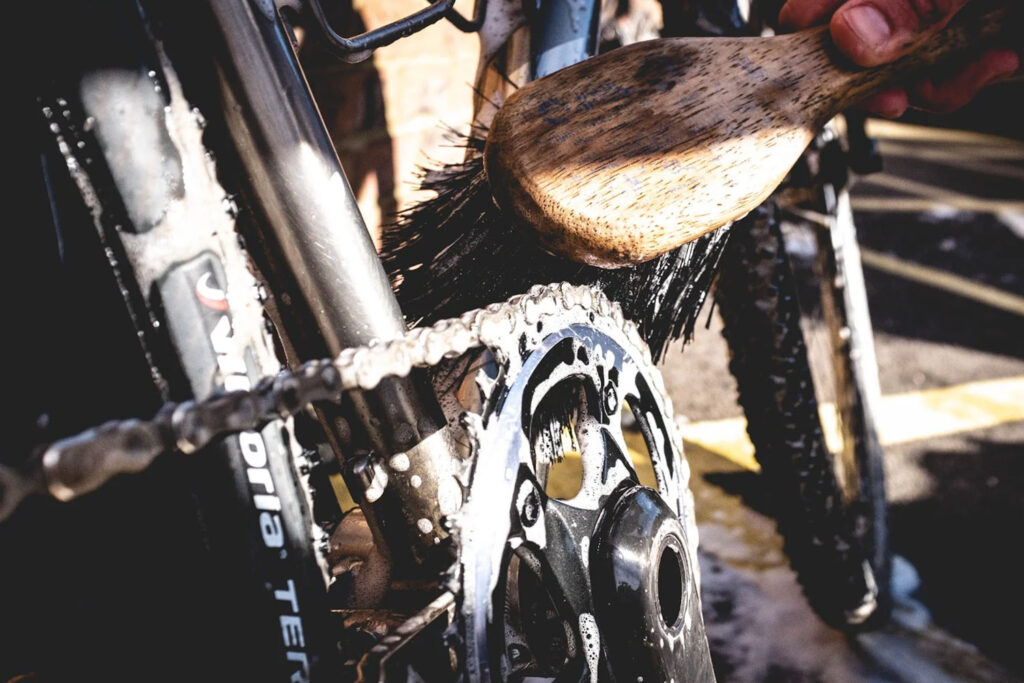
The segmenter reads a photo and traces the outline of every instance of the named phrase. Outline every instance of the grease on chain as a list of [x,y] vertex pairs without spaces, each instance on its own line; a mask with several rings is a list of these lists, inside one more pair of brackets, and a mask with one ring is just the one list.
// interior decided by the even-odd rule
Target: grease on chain
[[[540,311],[572,310],[576,305],[611,317],[623,330],[628,340],[639,350],[646,365],[654,363],[634,324],[624,319],[619,304],[609,301],[603,293],[588,287],[561,283],[534,286],[528,293],[425,327],[417,328],[396,339],[344,350],[335,359],[313,361],[260,382],[253,390],[218,393],[205,400],[165,405],[152,420],[112,421],[39,449],[43,454],[22,471],[0,465],[0,522],[7,518],[28,494],[45,493],[65,502],[99,487],[118,474],[143,471],[160,454],[172,451],[189,454],[226,435],[260,428],[275,420],[286,418],[316,401],[339,402],[346,390],[372,390],[385,378],[407,376],[413,367],[428,367],[481,346],[497,348],[515,328],[518,316],[536,317]],[[671,415],[671,405],[661,381],[656,388]]]

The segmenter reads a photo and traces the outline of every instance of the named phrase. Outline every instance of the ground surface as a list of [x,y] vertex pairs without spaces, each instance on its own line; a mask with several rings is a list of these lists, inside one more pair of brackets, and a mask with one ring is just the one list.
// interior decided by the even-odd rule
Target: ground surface
[[[717,316],[684,353],[672,353],[663,365],[678,413],[686,418],[687,452],[694,466],[704,565],[704,608],[720,681],[784,680],[1016,680],[1024,675],[1019,616],[1024,609],[1022,533],[1024,506],[1024,144],[1010,140],[888,123],[874,126],[887,161],[884,173],[863,179],[854,187],[853,202],[863,250],[883,395],[900,397],[884,402],[882,436],[886,443],[893,548],[899,557],[896,576],[906,600],[893,627],[884,632],[849,639],[821,624],[807,607],[783,555],[760,476],[748,469],[749,457]],[[799,229],[789,231],[798,271],[809,278],[806,251]],[[825,340],[812,317],[808,326],[812,352],[823,351]]]

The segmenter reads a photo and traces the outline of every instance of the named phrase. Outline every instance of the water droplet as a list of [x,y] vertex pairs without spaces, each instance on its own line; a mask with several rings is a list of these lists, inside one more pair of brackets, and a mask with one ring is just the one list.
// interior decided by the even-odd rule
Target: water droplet
[[450,515],[457,511],[462,507],[463,501],[463,495],[462,488],[456,480],[452,477],[443,477],[439,483],[437,493],[439,510],[444,515]]
[[392,469],[398,472],[404,472],[408,470],[411,464],[408,455],[405,453],[398,453],[390,457],[389,464]]

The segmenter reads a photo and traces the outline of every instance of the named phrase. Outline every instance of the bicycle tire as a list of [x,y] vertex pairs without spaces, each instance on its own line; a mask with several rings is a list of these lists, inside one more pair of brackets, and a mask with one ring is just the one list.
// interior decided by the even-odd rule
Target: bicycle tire
[[[47,300],[75,302],[78,316],[47,322],[68,349],[38,341],[34,323],[49,311],[31,311],[24,324],[26,359],[35,346],[53,347],[71,359],[24,380],[25,390],[41,396],[32,408],[48,418],[45,440],[31,423],[24,427],[26,443],[45,443],[106,419],[151,415],[163,401],[202,398],[229,382],[238,389],[278,370],[253,277],[231,213],[225,206],[204,131],[147,16],[134,3],[108,2],[82,7],[66,4],[45,22],[35,7],[21,26],[46,26],[52,54],[33,65],[23,100],[33,134],[30,157],[14,172],[31,176],[44,198],[31,225],[52,237],[19,258],[57,264],[45,271]],[[18,599],[17,610],[8,610],[6,624],[40,621],[0,657],[0,680],[32,672],[48,680],[304,680],[337,673],[336,623],[327,606],[326,587],[301,467],[307,464],[286,424],[276,423],[262,430],[220,440],[187,460],[160,461],[149,471],[63,507],[38,500],[39,518],[27,513],[6,523],[0,535],[24,545],[5,545],[12,555],[28,557],[38,529],[69,528],[75,536],[75,580],[46,581],[52,572],[32,571],[43,562],[9,563],[1,576]],[[101,363],[103,367],[86,375],[56,370]],[[60,625],[59,629],[34,616],[36,610]],[[38,368],[54,362],[40,350]],[[120,112],[153,113],[124,119]]]
[[818,228],[818,263],[823,315],[829,329],[831,357],[834,375],[836,411],[842,436],[842,446],[837,455],[844,474],[842,485],[845,502],[852,520],[851,531],[868,554],[879,590],[880,614],[886,614],[891,606],[891,576],[892,554],[888,539],[884,454],[877,427],[881,396],[871,322],[860,254],[848,191],[832,184],[822,187],[822,207],[829,218],[827,225]]
[[[723,333],[730,350],[730,370],[737,382],[739,399],[747,418],[747,429],[766,482],[787,555],[812,608],[830,625],[847,628],[869,626],[883,620],[889,606],[888,553],[884,533],[874,534],[872,520],[845,502],[831,455],[826,445],[800,320],[801,315],[794,276],[787,257],[774,205],[767,203],[736,224],[724,257],[715,294],[724,323]],[[874,504],[884,510],[884,487],[877,478],[861,489],[883,495]],[[879,473],[880,468],[863,471],[866,477]]]

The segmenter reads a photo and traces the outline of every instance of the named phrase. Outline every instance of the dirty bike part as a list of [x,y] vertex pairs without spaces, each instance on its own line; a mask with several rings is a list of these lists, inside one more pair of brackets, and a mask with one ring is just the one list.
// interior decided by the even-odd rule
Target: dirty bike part
[[[755,451],[773,501],[773,508],[787,553],[812,607],[831,625],[860,626],[883,619],[888,605],[888,558],[884,522],[884,487],[880,472],[862,472],[859,481],[872,487],[870,500],[844,496],[825,442],[802,331],[796,288],[772,205],[760,208],[739,222],[725,257],[716,292],[731,356],[730,369],[735,377]],[[868,448],[870,434],[858,430],[847,442],[849,448]],[[881,516],[864,517],[867,501]]]
[[[563,285],[558,289],[537,287],[520,300],[518,314],[505,320],[503,333],[487,345],[486,353],[462,360],[477,371],[451,370],[465,385],[458,393],[480,409],[468,413],[465,422],[475,458],[464,508],[449,520],[461,551],[449,584],[460,596],[454,633],[469,680],[519,680],[532,676],[579,680],[714,680],[700,609],[693,500],[688,488],[689,472],[663,383],[633,323],[624,320],[619,306],[594,290]],[[622,415],[627,409],[636,417],[650,460],[632,459],[622,429]],[[565,469],[552,480],[567,459],[579,464],[571,477]],[[648,477],[649,488],[640,484],[642,470]]]
[[649,260],[745,214],[770,196],[824,122],[860,100],[939,61],[1013,35],[1021,12],[1003,9],[980,16],[968,16],[971,6],[943,30],[897,62],[872,69],[851,68],[839,62],[825,27],[771,38],[674,38],[641,42],[588,60],[523,86],[504,103],[491,125],[484,157],[490,185],[500,206],[520,219],[524,229],[532,229],[545,248],[574,261],[613,268]]
[[[362,347],[345,349],[336,359],[311,361],[294,371],[288,370],[258,383],[252,390],[221,392],[202,400],[166,404],[152,420],[111,421],[104,425],[47,445],[23,472],[2,466],[4,490],[0,491],[4,519],[27,493],[45,493],[65,502],[98,488],[118,474],[142,471],[160,454],[176,452],[185,455],[195,453],[225,435],[256,429],[272,421],[284,418],[317,401],[338,402],[345,391],[374,390],[383,380],[407,376],[414,367],[428,367],[482,345],[498,344],[506,329],[514,325],[520,308],[537,306],[539,301],[556,301],[567,307],[588,305],[596,300],[604,303],[598,310],[604,312],[618,310],[617,321],[625,326],[620,309],[612,307],[604,296],[587,288],[563,284],[535,288],[529,293],[480,310],[469,311],[459,318],[440,321],[429,327],[415,328],[399,338]],[[629,326],[634,343],[642,344],[633,326]]]
[[[226,46],[217,73],[228,128],[252,189],[252,198],[266,218],[266,230],[271,233],[327,347],[325,352],[334,356],[344,349],[401,336],[407,328],[335,151],[301,71],[284,19],[275,12],[265,12],[259,4],[212,1],[210,6]],[[444,427],[434,395],[410,379],[398,378],[351,396],[352,410],[379,458],[417,449],[412,464],[426,479],[449,458],[443,438],[428,439]],[[433,487],[365,502],[368,521],[383,545],[386,539],[394,561],[419,564],[435,559],[437,542],[447,537],[439,526],[431,534],[397,533],[400,528],[415,529],[418,519],[439,517]],[[351,463],[372,479],[373,462]],[[323,418],[324,427],[331,435],[334,421]],[[277,320],[286,335],[290,326]],[[390,526],[393,533],[383,534],[383,526]]]
[[336,55],[349,62],[359,62],[368,59],[376,48],[383,47],[439,21],[447,16],[458,26],[466,31],[472,30],[472,26],[454,10],[455,0],[435,0],[427,7],[413,14],[381,27],[356,36],[344,38],[334,30],[322,6],[322,0],[308,0],[308,5],[325,43]]
[[461,14],[458,10],[453,7],[446,13],[445,18],[461,31],[465,33],[472,33],[480,31],[484,25],[486,18],[488,0],[475,0],[472,18],[468,19]]
[[[817,155],[815,192],[801,207],[787,207],[794,216],[803,217],[817,239],[816,258],[808,273],[817,281],[819,293],[798,299],[808,337],[808,359],[819,399],[833,392],[842,446],[832,455],[848,517],[850,532],[867,554],[879,591],[879,608],[870,620],[878,624],[890,609],[891,555],[888,542],[884,455],[877,431],[881,397],[868,301],[848,187],[847,160],[855,151],[845,152],[836,126],[829,124],[816,139],[807,156]],[[821,319],[824,329],[816,333],[814,319]],[[858,123],[846,115],[848,131]]]
[[382,259],[394,283],[397,296],[410,319],[431,322],[529,288],[532,284],[556,278],[596,287],[622,306],[625,317],[635,322],[656,359],[661,358],[674,340],[691,337],[713,280],[730,231],[724,228],[706,235],[671,252],[635,267],[611,270],[573,263],[544,251],[510,217],[495,206],[485,178],[479,150],[484,138],[474,137],[465,141],[471,151],[466,162],[429,171],[420,186],[436,193],[434,197],[415,206],[401,216],[398,223],[385,229]]
[[[445,522],[459,540],[460,560],[450,580],[461,590],[459,621],[467,669],[474,680],[499,672],[501,654],[486,650],[496,627],[487,617],[507,549],[532,550],[531,568],[547,567],[540,579],[570,581],[554,587],[573,610],[565,641],[576,646],[559,665],[579,667],[595,680],[600,667],[658,677],[658,672],[695,674],[699,680],[712,680],[697,586],[696,527],[686,465],[664,385],[634,325],[623,318],[620,308],[594,289],[563,284],[535,287],[525,295],[408,333],[403,339],[346,351],[335,360],[309,363],[299,373],[286,372],[251,391],[222,394],[201,402],[165,406],[156,420],[117,422],[50,445],[32,479],[45,481],[51,493],[67,498],[97,486],[118,472],[138,470],[162,451],[192,452],[223,436],[250,429],[292,413],[313,401],[337,400],[343,390],[373,389],[384,377],[406,375],[413,366],[435,365],[481,347],[493,357],[492,372],[467,375],[479,390],[484,413],[464,420],[476,453],[462,504],[462,483]],[[544,484],[562,432],[566,386],[580,391],[570,409],[576,421],[585,483],[579,494],[564,502],[548,497]],[[620,414],[627,404],[637,417],[648,449],[657,492],[641,486],[621,433]],[[606,604],[592,596],[587,570],[593,557],[595,582],[614,583],[624,574],[640,578],[637,590]],[[392,478],[405,476],[404,464],[388,463]],[[513,533],[508,513],[516,508],[519,533]],[[641,558],[620,556],[618,550],[633,547]],[[653,535],[636,538],[636,524],[644,525]],[[18,497],[18,488],[2,491],[4,501]],[[623,630],[643,639],[610,638]],[[621,609],[633,616],[623,627]],[[629,641],[631,653],[616,650]],[[649,638],[652,628],[665,638]]]
[[877,624],[887,616],[891,606],[891,574],[892,556],[888,539],[887,500],[883,449],[878,432],[878,420],[881,408],[881,395],[867,295],[849,194],[845,188],[827,185],[823,188],[822,207],[831,219],[817,230],[819,270],[821,274],[822,303],[831,341],[833,372],[835,379],[837,415],[841,423],[842,449],[835,457],[845,504],[849,515],[851,532],[868,555],[878,589],[879,610],[870,620]]
[[[247,388],[279,368],[264,319],[275,303],[267,295],[305,300],[315,316],[307,328],[333,350],[405,334],[406,328],[294,58],[286,32],[265,3],[147,4],[148,15],[137,3],[109,0],[89,8],[63,7],[51,40],[59,56],[39,62],[54,71],[32,81],[33,124],[43,128],[41,147],[50,159],[48,184],[70,187],[54,204],[52,221],[73,240],[89,232],[99,243],[100,279],[114,277],[136,328],[113,328],[104,346],[143,346],[151,376],[116,409],[48,433],[49,439],[115,415],[134,415],[154,409],[131,400],[149,390],[157,400],[203,400],[219,387]],[[135,514],[102,513],[119,526],[141,529],[165,497],[180,507],[167,552],[187,546],[180,560],[153,560],[152,577],[164,596],[184,597],[167,610],[158,598],[144,619],[129,602],[143,591],[110,570],[110,590],[85,591],[67,611],[68,634],[89,615],[118,635],[162,616],[148,644],[121,637],[131,654],[111,664],[112,676],[136,679],[169,630],[181,630],[184,650],[201,641],[177,666],[210,658],[209,677],[263,678],[313,677],[337,667],[336,630],[326,604],[325,530],[311,519],[310,457],[297,447],[291,421],[257,421],[266,428],[242,431],[207,446],[203,457],[160,465],[132,481],[131,490],[160,494]],[[424,484],[409,496],[390,494],[366,503],[367,513],[391,523],[386,540],[411,557],[426,556],[446,534],[439,523],[427,534],[418,521],[441,518],[435,464],[455,451],[405,378],[359,392],[378,454],[401,448],[410,460],[409,475],[423,473]],[[67,499],[99,487],[112,473],[144,470],[156,451],[152,442],[160,428],[100,429],[106,446],[71,448],[83,461],[54,450],[4,470],[0,505],[7,516],[27,491],[44,491]],[[234,199],[220,182],[237,192],[247,174],[252,185],[247,199],[291,265],[297,285],[290,290],[253,278],[251,259],[263,244],[244,229]],[[76,361],[44,365],[28,383],[55,394],[75,379],[64,374],[69,365],[105,362],[82,353]],[[123,553],[98,551],[80,577],[104,575],[98,568],[148,544],[148,528]],[[44,514],[71,516],[117,498],[118,486],[67,508],[43,506]],[[128,359],[114,357],[88,386],[109,388],[108,379],[127,373]],[[15,536],[40,520],[28,512],[4,530]],[[102,391],[80,401],[73,417],[90,413],[86,403],[107,403]],[[183,47],[182,25],[198,17],[187,29],[205,38]],[[75,591],[41,586],[39,601]],[[0,671],[14,658],[33,659],[11,647],[0,662]],[[185,449],[195,446],[180,431],[172,440]],[[73,289],[92,284],[61,272]],[[179,582],[174,562],[190,565]],[[205,623],[181,629],[186,619]],[[25,26],[50,26],[49,18]],[[99,635],[75,641],[95,644]],[[223,160],[238,154],[237,167]],[[169,422],[190,419],[181,412]]]
[[[35,285],[59,306],[27,316],[26,348],[41,344],[36,324],[51,317],[50,328],[59,332],[59,352],[17,355],[34,360],[20,390],[52,427],[3,460],[20,471],[32,446],[117,416],[151,413],[163,401],[202,400],[221,387],[243,388],[280,369],[266,330],[258,289],[239,239],[231,200],[218,177],[204,139],[205,118],[184,95],[185,86],[164,42],[153,33],[170,27],[150,20],[137,3],[109,0],[82,7],[70,2],[39,10],[40,16],[18,25],[47,28],[36,58],[23,65],[25,93],[16,105],[32,108],[26,130],[37,159],[11,166],[38,179],[51,200],[30,218],[33,233],[52,233],[63,246],[53,254],[25,250],[32,269],[51,258],[58,262]],[[121,679],[189,677],[201,666],[207,677],[314,676],[336,665],[325,595],[324,567],[316,549],[323,535],[310,521],[301,455],[287,423],[271,422],[263,430],[243,432],[210,446],[208,458],[165,463],[91,498],[68,506],[35,505],[3,526],[3,546],[22,560],[4,566],[2,583],[19,587],[3,596],[8,623],[24,624],[0,658],[0,678],[32,668],[56,679],[98,676]],[[50,534],[56,519],[74,538],[61,549],[81,557],[74,581],[65,583],[46,576],[49,559],[37,540]],[[72,475],[57,493],[67,496],[95,484]],[[171,638],[178,640],[179,656],[152,675]],[[121,453],[97,452],[97,469]],[[146,463],[121,463],[119,467],[138,468]],[[52,624],[59,611],[60,633]],[[48,462],[60,470],[67,462]]]

